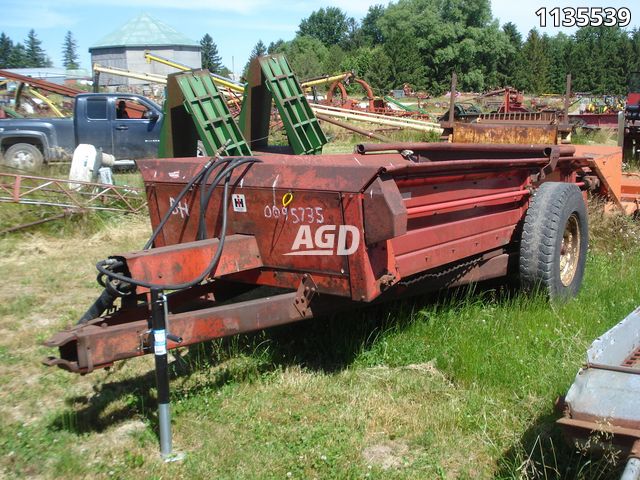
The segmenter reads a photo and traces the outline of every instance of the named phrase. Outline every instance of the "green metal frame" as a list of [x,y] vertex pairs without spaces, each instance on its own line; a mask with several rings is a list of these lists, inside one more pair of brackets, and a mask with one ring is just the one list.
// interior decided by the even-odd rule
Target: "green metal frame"
[[[223,96],[216,87],[207,70],[195,70],[168,75],[167,100],[165,106],[165,121],[161,135],[160,157],[189,156],[188,150],[192,151],[193,140],[199,138],[203,143],[206,152],[210,157],[230,139],[231,143],[224,150],[223,155],[236,156],[252,155],[251,150],[229,110]],[[189,148],[184,147],[183,143],[189,143]]]
[[266,80],[266,85],[272,95],[281,117],[290,143],[295,154],[322,154],[322,147],[327,143],[327,139],[319,124],[317,119],[308,102],[304,93],[285,56],[280,54],[270,56],[260,57],[259,62]]
[[240,121],[241,126],[246,138],[250,139],[253,148],[266,146],[272,99],[280,114],[289,142],[294,154],[322,154],[322,147],[327,143],[327,139],[319,124],[318,120],[313,112],[299,83],[285,57],[281,54],[261,57],[254,59],[250,65]]

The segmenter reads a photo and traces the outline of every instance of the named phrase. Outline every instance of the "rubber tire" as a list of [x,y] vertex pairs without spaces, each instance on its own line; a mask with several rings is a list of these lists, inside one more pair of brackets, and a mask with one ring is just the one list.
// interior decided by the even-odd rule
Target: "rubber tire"
[[[553,301],[565,301],[577,295],[583,280],[588,244],[588,214],[581,190],[575,184],[554,182],[542,183],[534,193],[525,217],[520,245],[520,257],[519,262],[520,280],[522,288],[528,291],[540,291]],[[568,285],[564,285],[560,276],[560,258],[563,236],[571,215],[576,215],[577,227],[580,234],[578,258],[575,272],[572,280]]]
[[42,152],[34,145],[26,143],[17,143],[8,148],[4,154],[2,160],[2,164],[11,168],[24,171],[36,171],[42,167],[44,160]]

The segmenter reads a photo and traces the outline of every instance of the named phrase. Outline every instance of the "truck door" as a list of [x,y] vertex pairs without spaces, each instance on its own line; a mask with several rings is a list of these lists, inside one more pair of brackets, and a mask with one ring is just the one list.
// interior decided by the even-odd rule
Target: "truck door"
[[[111,121],[109,114],[108,100],[106,97],[94,96],[88,96],[77,101],[74,119],[75,125],[76,145],[81,143],[90,144],[103,149],[107,153],[113,153]],[[86,121],[83,119],[86,115]]]
[[161,123],[161,113],[157,107],[150,102],[148,103],[141,99],[133,97],[122,96],[117,98],[114,104],[113,121],[114,154],[117,159],[128,159],[133,160],[143,158],[157,157],[157,151],[159,143]]

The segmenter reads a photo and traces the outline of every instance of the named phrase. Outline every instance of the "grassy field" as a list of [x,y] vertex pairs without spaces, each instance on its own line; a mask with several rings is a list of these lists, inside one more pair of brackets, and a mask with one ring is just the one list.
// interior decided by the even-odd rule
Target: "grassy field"
[[564,305],[548,306],[543,299],[522,295],[507,285],[493,284],[452,291],[210,343],[181,351],[172,364],[171,397],[174,417],[174,446],[188,455],[183,463],[165,464],[159,460],[152,357],[126,361],[112,369],[81,377],[40,365],[40,360],[52,352],[40,345],[51,334],[76,321],[100,291],[95,281],[94,262],[111,254],[139,248],[150,234],[147,217],[94,217],[57,230],[53,227],[0,238],[2,280],[0,284],[0,478],[52,478],[395,479],[614,479],[621,473],[613,454],[605,458],[585,456],[564,441],[555,424],[554,400],[568,389],[591,341],[622,319],[640,303],[640,228],[623,217],[604,218],[592,205],[592,240],[584,286],[578,298]]

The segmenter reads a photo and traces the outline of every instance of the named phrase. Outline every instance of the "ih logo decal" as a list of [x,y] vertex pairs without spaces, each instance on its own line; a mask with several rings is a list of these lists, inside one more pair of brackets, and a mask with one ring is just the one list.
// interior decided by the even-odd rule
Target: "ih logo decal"
[[246,213],[247,209],[246,202],[244,194],[232,194],[232,200],[233,210],[236,212],[242,212]]
[[298,230],[290,251],[284,255],[292,256],[317,255],[352,255],[357,249],[360,242],[360,231],[356,226],[350,225],[322,225],[315,231],[315,235],[312,234],[310,225],[301,225]]

